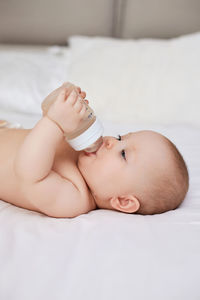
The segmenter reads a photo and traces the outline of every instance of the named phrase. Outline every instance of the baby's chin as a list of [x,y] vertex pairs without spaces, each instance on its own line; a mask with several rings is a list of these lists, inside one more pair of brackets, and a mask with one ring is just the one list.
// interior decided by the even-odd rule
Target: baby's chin
[[95,152],[91,152],[91,153],[83,151],[80,151],[78,155],[78,159],[77,160],[79,164],[83,165],[87,165],[88,162],[89,164],[96,159],[96,155]]

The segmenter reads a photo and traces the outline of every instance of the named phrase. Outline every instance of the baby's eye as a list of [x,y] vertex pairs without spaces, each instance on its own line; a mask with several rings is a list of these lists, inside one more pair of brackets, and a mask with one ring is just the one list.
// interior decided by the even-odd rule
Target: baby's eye
[[122,150],[121,153],[123,158],[126,160],[126,157],[125,150]]
[[[126,160],[126,157],[125,150],[122,150],[121,153],[122,157]],[[120,142],[121,140],[121,135],[118,135],[117,138]]]

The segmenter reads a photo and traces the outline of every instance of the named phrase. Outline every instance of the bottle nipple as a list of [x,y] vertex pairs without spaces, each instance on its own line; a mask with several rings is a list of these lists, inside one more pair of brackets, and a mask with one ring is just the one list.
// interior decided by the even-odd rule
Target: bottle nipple
[[95,152],[100,148],[103,143],[103,138],[102,135],[99,139],[90,146],[83,150],[86,152],[90,152],[88,153]]

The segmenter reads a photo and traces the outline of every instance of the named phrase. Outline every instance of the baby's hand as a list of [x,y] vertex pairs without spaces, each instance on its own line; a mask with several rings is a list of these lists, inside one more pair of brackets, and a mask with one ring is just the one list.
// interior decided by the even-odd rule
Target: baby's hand
[[81,88],[69,82],[64,82],[61,86],[53,91],[46,97],[42,103],[41,108],[42,106],[43,115],[45,115],[49,109],[49,108],[51,105],[55,100],[58,96],[58,95],[63,88],[67,88],[68,90],[66,96],[67,96],[71,93],[72,89],[76,88],[79,93],[79,94],[84,100],[88,105],[88,100],[84,99],[86,97],[86,93],[83,91],[81,91]]
[[74,131],[79,125],[83,118],[86,111],[86,107],[83,102],[82,98],[81,98],[76,90],[77,89],[73,89],[69,95],[67,96],[68,89],[63,87],[60,92],[55,101],[50,107],[47,113],[47,117],[53,121],[66,133],[68,133]]
[[[85,99],[86,95],[86,92],[81,90],[82,89],[78,86],[75,86],[78,91],[79,95],[81,96],[85,103],[86,101],[86,104],[90,104],[89,103],[88,99]],[[68,88],[70,85],[70,88],[73,88],[74,84],[73,86],[70,82],[64,82],[66,83],[62,83],[64,84],[61,86],[66,87]]]
[[75,87],[77,88],[80,95],[88,105],[89,103],[89,102],[86,98],[85,100],[86,94],[86,92],[85,91],[81,91],[81,88],[77,86]]

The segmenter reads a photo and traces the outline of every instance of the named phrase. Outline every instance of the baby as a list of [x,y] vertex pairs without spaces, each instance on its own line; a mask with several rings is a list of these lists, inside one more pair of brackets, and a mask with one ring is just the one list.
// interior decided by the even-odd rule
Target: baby
[[151,214],[161,213],[177,208],[184,199],[189,185],[189,179],[186,165],[181,155],[173,143],[161,134],[147,130],[130,133],[117,137],[107,136],[103,137],[103,144],[96,153],[87,153],[83,151],[76,152],[64,139],[64,134],[72,131],[77,128],[84,115],[86,109],[83,101],[79,101],[80,96],[85,102],[86,93],[74,85],[65,82],[61,87],[52,92],[45,101],[55,99],[54,103],[49,107],[48,111],[38,122],[33,129],[16,129],[8,128],[0,129],[0,159],[1,163],[0,176],[0,199],[21,207],[42,213],[52,217],[74,217],[98,208],[110,209],[126,213]]

